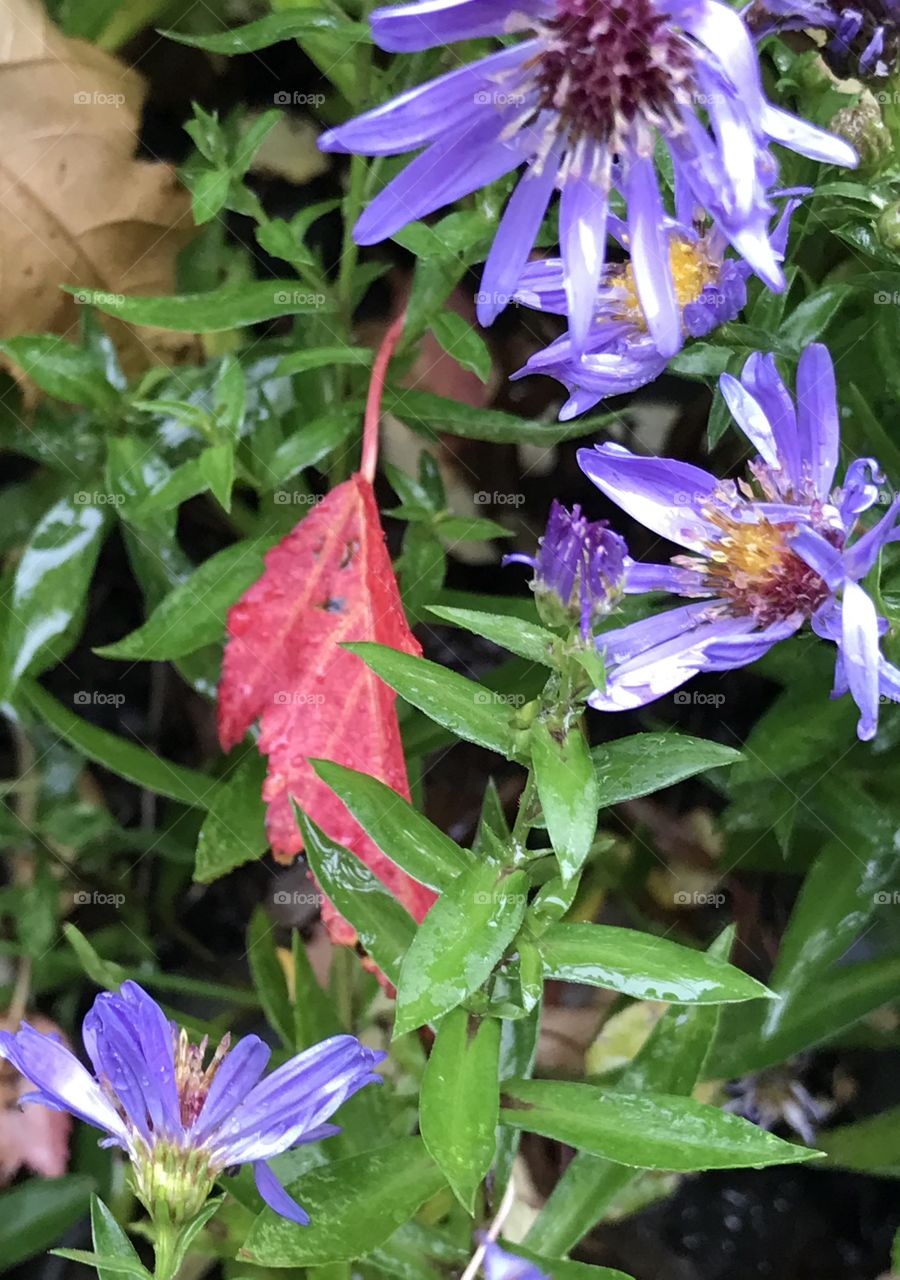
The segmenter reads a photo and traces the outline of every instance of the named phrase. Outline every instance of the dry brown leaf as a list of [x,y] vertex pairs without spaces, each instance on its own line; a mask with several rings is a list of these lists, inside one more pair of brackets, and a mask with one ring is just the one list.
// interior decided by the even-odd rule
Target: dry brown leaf
[[[3,300],[0,337],[50,331],[66,334],[77,321],[78,301],[60,289],[61,284],[100,288],[112,294],[154,294],[174,291],[174,256],[193,232],[189,198],[169,165],[135,158],[145,85],[141,77],[115,58],[80,40],[68,38],[52,25],[37,0],[0,0],[0,130],[4,139],[0,161],[0,289]],[[129,368],[148,364],[161,352],[184,348],[186,337],[141,328],[139,335],[121,323],[111,329]]]

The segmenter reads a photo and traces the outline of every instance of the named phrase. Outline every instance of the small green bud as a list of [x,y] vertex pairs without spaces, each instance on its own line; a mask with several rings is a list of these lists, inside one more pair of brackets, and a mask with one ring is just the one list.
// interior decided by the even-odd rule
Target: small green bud
[[865,95],[858,104],[841,109],[830,122],[830,129],[850,142],[857,150],[860,160],[858,173],[863,176],[874,173],[881,169],[892,154],[892,142],[890,132],[886,126],[878,102],[869,95]]
[[877,231],[879,239],[886,248],[896,251],[900,250],[900,201],[896,201],[886,208],[879,218],[877,225]]

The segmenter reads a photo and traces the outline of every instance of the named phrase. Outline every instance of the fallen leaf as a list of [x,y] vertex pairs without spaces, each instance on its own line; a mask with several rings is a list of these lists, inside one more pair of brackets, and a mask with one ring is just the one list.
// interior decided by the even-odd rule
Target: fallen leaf
[[[227,642],[219,691],[218,720],[220,742],[226,751],[238,743],[254,719],[260,718],[259,749],[268,756],[268,773],[262,794],[267,803],[267,831],[276,859],[288,863],[303,847],[291,804],[291,797],[327,834],[356,853],[418,921],[423,918],[434,899],[433,892],[412,879],[384,855],[308,763],[308,758],[326,758],[373,775],[409,799],[409,788],[393,693],[357,656],[340,647],[344,641],[374,640],[413,655],[422,653],[404,615],[371,484],[358,473],[332,490],[266,557],[266,571],[229,612]],[[332,911],[322,913],[336,941],[353,942],[356,935]]]
[[[37,1104],[29,1103],[21,1108],[18,1101],[25,1095],[34,1092],[34,1085],[22,1076],[6,1061],[0,1061],[0,1186],[8,1184],[22,1167],[48,1178],[61,1176],[68,1169],[69,1143],[72,1121],[68,1114]],[[62,1036],[59,1026],[38,1014],[28,1016],[29,1023],[40,1033]],[[0,1016],[0,1030],[16,1030],[9,1019]]]
[[[61,290],[60,284],[101,288],[113,295],[174,292],[175,255],[192,233],[189,198],[169,165],[136,158],[141,110],[146,91],[143,79],[117,59],[83,41],[66,37],[50,22],[37,0],[3,0],[3,38],[0,42],[0,125],[4,140],[0,169],[4,189],[0,209],[0,275],[4,302],[0,338],[35,332],[68,332],[77,320],[79,300]],[[127,368],[148,364],[158,353],[180,351],[194,341],[186,336],[142,328],[139,332],[113,321],[111,328]]]

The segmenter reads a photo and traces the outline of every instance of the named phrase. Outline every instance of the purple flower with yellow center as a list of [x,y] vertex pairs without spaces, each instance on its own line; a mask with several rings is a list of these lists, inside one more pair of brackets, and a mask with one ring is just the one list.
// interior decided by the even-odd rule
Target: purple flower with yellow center
[[853,166],[857,159],[850,144],[771,104],[764,95],[754,43],[742,18],[721,0],[418,0],[375,10],[370,18],[376,43],[391,51],[418,51],[476,37],[504,37],[507,42],[496,53],[456,69],[322,135],[323,150],[390,156],[425,148],[369,205],[353,231],[359,244],[379,242],[410,223],[524,166],[527,170],[508,203],[486,264],[478,301],[479,321],[488,325],[512,298],[555,189],[560,189],[559,234],[571,338],[577,352],[586,347],[605,261],[610,195],[616,189],[625,202],[635,284],[647,325],[661,354],[672,355],[681,345],[681,315],[669,261],[668,221],[653,157],[658,137],[664,140],[674,167],[676,218],[689,223],[695,204],[706,210],[724,237],[772,289],[783,289],[784,277],[768,230],[772,211],[768,193],[778,175],[770,141],[823,161]]
[[120,1146],[132,1160],[136,1192],[150,1214],[178,1223],[198,1214],[223,1170],[252,1162],[259,1194],[276,1212],[306,1225],[310,1218],[285,1190],[267,1162],[293,1146],[329,1137],[340,1130],[326,1121],[347,1098],[369,1083],[382,1079],[372,1070],[385,1055],[367,1048],[349,1034],[333,1037],[296,1056],[261,1080],[272,1050],[256,1035],[247,1035],[230,1048],[228,1035],[206,1062],[207,1042],[195,1044],[167,1018],[158,1004],[137,984],[128,980],[118,994],[102,993],[82,1023],[83,1042],[95,1072],[91,1074],[56,1036],[41,1034],[25,1023],[17,1033],[0,1032],[0,1054],[37,1087],[22,1100],[67,1112],[108,1134],[102,1145]]
[[532,584],[539,613],[544,622],[552,626],[579,624],[582,636],[587,641],[596,622],[610,611],[621,594],[625,582],[627,550],[624,540],[610,529],[605,521],[587,521],[577,504],[571,512],[554,500],[536,557],[518,553],[504,557],[503,564],[524,563],[535,569]]
[[[532,374],[545,374],[561,381],[570,393],[559,417],[569,421],[607,397],[629,393],[658,378],[669,364],[652,335],[638,295],[633,263],[605,266],[584,353],[577,352],[568,333],[531,357],[513,380]],[[746,304],[750,266],[745,260],[725,257],[727,241],[716,227],[704,229],[672,222],[669,227],[669,264],[680,314],[682,337],[701,338],[723,323],[736,318]],[[565,266],[559,258],[530,262],[524,269],[514,296],[519,303],[545,312],[566,315]],[[770,237],[779,260],[783,258],[791,216],[800,200],[790,199]],[[627,225],[610,215],[609,230],[627,249]]]
[[692,599],[692,603],[603,634],[596,642],[604,651],[609,684],[588,698],[595,708],[612,711],[640,707],[676,688],[698,673],[730,670],[752,662],[809,622],[814,632],[837,645],[834,697],[849,691],[859,708],[858,737],[869,740],[876,732],[880,697],[900,701],[900,672],[880,654],[880,637],[888,627],[859,581],[869,573],[886,543],[899,540],[900,496],[880,520],[861,534],[858,519],[877,502],[883,477],[875,458],[858,458],[848,466],[842,487],[833,487],[839,452],[839,421],[833,365],[826,347],[814,344],[805,350],[798,365],[796,406],[779,375],[772,356],[751,355],[739,380],[725,373],[720,388],[737,423],[758,452],[747,481],[721,481],[697,466],[671,459],[638,456],[613,443],[579,451],[580,467],[608,497],[654,532],[690,551],[665,565],[635,564],[629,568],[627,592],[661,590]]

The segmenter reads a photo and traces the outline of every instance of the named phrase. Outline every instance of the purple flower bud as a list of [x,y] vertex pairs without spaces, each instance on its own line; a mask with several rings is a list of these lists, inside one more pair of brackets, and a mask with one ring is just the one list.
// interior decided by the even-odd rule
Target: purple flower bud
[[581,513],[580,506],[575,505],[571,512],[554,499],[545,531],[535,557],[519,554],[505,557],[503,563],[520,562],[532,566],[535,572],[532,584],[541,618],[547,625],[560,626],[579,622],[582,637],[587,640],[595,622],[611,611],[623,589],[627,548],[623,539],[609,528],[606,521],[589,521]]

